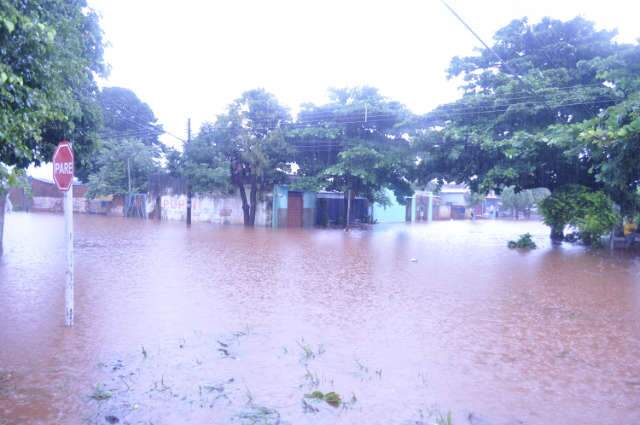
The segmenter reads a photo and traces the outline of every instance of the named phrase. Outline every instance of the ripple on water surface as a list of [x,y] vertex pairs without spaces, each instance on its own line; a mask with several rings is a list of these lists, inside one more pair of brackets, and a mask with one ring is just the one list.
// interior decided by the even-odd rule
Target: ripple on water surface
[[[414,225],[379,225],[372,231],[278,230],[197,224],[187,231],[183,224],[88,216],[76,216],[76,325],[72,330],[62,327],[64,269],[63,218],[57,215],[12,213],[6,217],[5,255],[0,261],[0,424],[81,423],[181,423],[402,424],[431,423],[436,413],[453,412],[454,423],[525,424],[573,423],[640,423],[640,266],[634,254],[589,251],[579,247],[548,245],[546,227],[536,222],[465,221]],[[540,248],[530,252],[508,250],[505,242],[525,232],[532,233]],[[342,403],[337,409],[322,399],[305,397],[314,391],[339,393]]]

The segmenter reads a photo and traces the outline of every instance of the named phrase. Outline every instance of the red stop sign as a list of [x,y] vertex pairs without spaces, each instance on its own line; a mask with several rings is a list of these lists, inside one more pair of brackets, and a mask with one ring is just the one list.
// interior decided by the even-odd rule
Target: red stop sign
[[70,142],[66,141],[61,141],[58,145],[53,156],[53,179],[57,187],[61,191],[68,191],[72,185],[74,172],[74,157]]

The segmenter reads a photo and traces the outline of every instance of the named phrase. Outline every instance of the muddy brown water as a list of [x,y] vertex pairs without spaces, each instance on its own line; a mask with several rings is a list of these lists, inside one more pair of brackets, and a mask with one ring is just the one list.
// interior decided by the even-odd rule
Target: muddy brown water
[[[63,328],[64,248],[62,241],[63,218],[58,215],[13,213],[6,217],[5,255],[0,261],[0,425],[109,423],[152,424],[432,424],[436,413],[452,412],[454,424],[640,424],[640,261],[631,253],[595,252],[572,246],[553,247],[547,241],[547,228],[537,222],[439,222],[434,224],[379,226],[374,231],[278,230],[196,224],[188,231],[183,224],[88,216],[76,216],[76,327]],[[506,249],[506,240],[526,231],[532,232],[541,248],[527,253]],[[338,408],[303,396],[313,390],[337,392],[345,403]]]

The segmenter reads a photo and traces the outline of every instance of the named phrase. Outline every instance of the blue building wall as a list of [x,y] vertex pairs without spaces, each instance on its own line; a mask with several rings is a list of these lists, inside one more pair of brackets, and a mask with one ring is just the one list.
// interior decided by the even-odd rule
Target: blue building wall
[[[276,228],[282,226],[286,226],[286,220],[288,204],[288,190],[287,186],[279,185],[275,185],[273,191],[273,198],[272,223],[272,227]],[[285,221],[282,223],[280,222]]]
[[385,194],[392,203],[386,207],[374,202],[373,209],[373,219],[378,223],[400,223],[406,221],[406,206],[398,203],[394,193],[388,189],[384,189]]

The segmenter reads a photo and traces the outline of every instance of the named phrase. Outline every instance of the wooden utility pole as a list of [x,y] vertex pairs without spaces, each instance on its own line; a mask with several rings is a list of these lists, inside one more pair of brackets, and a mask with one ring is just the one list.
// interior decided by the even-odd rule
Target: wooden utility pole
[[[187,184],[187,210],[186,221],[187,227],[191,227],[192,199],[192,191],[191,184],[189,181]],[[189,118],[187,122],[187,143],[191,143],[191,118]]]
[[350,220],[351,200],[351,192],[350,188],[347,192],[347,209],[346,220],[345,231],[349,231],[350,229]]

